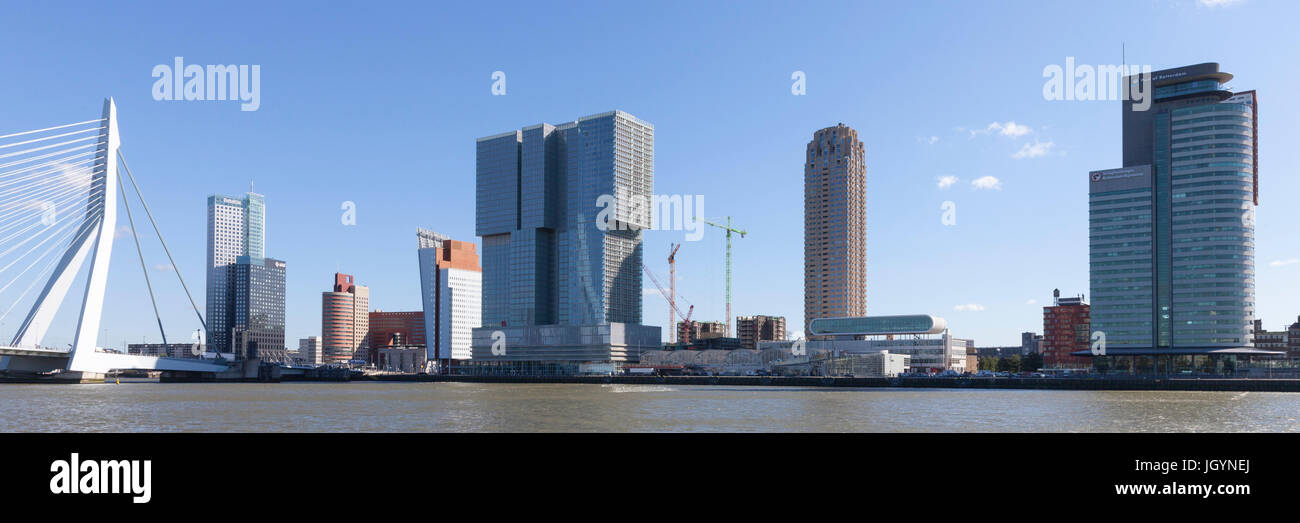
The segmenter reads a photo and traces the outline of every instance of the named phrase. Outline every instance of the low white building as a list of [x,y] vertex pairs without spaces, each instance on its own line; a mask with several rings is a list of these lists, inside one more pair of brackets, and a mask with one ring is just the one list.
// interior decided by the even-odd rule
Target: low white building
[[384,370],[406,373],[417,373],[427,371],[427,360],[426,346],[396,346],[380,348],[378,367]]
[[945,320],[929,315],[908,315],[904,316],[887,316],[813,319],[808,334],[819,338],[810,340],[759,342],[759,350],[780,349],[793,352],[797,344],[802,344],[800,350],[808,355],[822,350],[833,357],[842,357],[850,355],[887,352],[893,354],[909,356],[911,371],[934,372],[948,371],[967,372],[966,340],[953,338],[948,332]]

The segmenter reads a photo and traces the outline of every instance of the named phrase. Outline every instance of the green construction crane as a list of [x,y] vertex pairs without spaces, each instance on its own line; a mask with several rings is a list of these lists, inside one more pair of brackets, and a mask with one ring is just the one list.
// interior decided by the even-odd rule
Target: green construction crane
[[732,233],[738,233],[743,239],[746,234],[746,231],[738,229],[732,227],[731,217],[728,216],[726,226],[706,220],[702,220],[707,224],[722,229],[726,231],[726,321],[727,337],[732,337],[732,271],[731,255],[732,247]]

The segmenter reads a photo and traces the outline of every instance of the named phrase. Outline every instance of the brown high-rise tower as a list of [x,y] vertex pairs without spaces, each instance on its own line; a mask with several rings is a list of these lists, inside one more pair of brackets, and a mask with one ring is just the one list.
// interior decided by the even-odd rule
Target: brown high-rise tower
[[804,330],[806,338],[811,320],[818,318],[864,316],[866,312],[866,182],[865,149],[855,130],[841,123],[818,131],[807,145],[805,168],[805,225],[804,244],[805,283]]

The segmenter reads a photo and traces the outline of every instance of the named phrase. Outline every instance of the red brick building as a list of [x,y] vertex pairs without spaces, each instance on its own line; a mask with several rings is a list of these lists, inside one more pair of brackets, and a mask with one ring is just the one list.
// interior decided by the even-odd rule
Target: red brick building
[[367,361],[378,362],[379,349],[391,346],[425,346],[427,341],[424,323],[424,316],[422,311],[386,312],[378,310],[369,313],[369,324],[368,343],[371,358]]
[[1044,332],[1042,340],[1044,366],[1051,369],[1068,368],[1091,368],[1092,362],[1090,357],[1078,356],[1071,356],[1070,353],[1090,349],[1090,305],[1086,303],[1082,297],[1059,298],[1059,289],[1054,291],[1054,305],[1044,307]]

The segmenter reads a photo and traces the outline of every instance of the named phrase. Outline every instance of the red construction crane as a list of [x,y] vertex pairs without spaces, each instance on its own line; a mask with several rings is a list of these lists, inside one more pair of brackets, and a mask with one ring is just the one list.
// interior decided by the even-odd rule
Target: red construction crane
[[[690,318],[693,313],[693,305],[690,306],[687,313],[683,314],[670,297],[669,292],[665,290],[648,266],[643,264],[644,271],[660,293],[669,301],[671,311],[682,318],[682,328],[678,338],[681,343],[690,343],[690,336],[693,324]],[[674,321],[670,313],[670,324]],[[672,328],[671,324],[668,328]]]
[[[670,269],[670,280],[668,300],[670,305],[669,314],[670,325],[674,324],[674,312],[676,308],[675,273],[675,255],[682,244],[670,244],[671,251],[668,257],[668,261]],[[675,343],[677,340],[677,334],[675,328],[670,337],[670,341]]]

